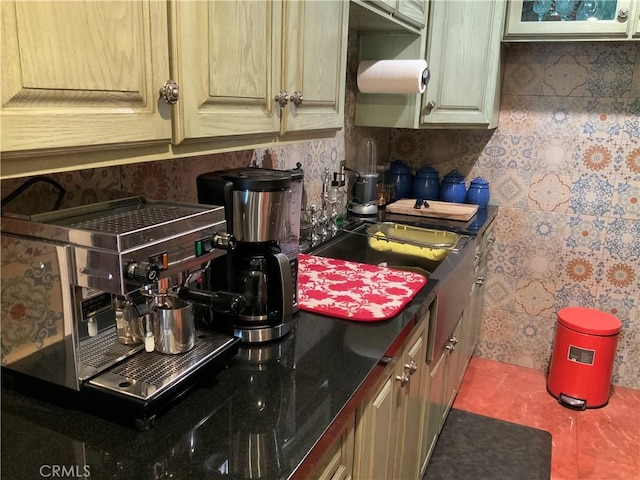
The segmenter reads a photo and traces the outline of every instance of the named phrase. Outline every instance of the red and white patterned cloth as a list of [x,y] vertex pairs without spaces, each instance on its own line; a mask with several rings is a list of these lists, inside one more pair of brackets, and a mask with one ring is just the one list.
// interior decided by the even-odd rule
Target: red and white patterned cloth
[[300,254],[298,279],[299,285],[299,294],[298,303],[300,309],[343,319],[362,321],[377,321],[390,318],[398,314],[402,309],[426,283],[427,279],[422,275],[412,272],[304,254]]

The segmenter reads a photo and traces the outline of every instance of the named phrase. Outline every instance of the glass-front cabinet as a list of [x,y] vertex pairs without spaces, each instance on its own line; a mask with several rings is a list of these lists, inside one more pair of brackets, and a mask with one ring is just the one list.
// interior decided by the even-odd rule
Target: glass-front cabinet
[[637,38],[640,27],[640,0],[514,0],[509,1],[505,36],[505,40],[532,40],[536,41],[579,40],[617,40]]

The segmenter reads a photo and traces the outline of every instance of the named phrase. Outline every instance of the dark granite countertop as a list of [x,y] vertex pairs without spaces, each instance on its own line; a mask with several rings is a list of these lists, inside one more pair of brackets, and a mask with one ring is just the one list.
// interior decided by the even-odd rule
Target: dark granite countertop
[[[228,368],[204,382],[158,419],[152,430],[141,432],[72,407],[41,401],[13,390],[3,382],[1,420],[2,459],[1,472],[3,478],[19,480],[50,476],[54,468],[66,468],[67,478],[86,477],[94,479],[138,479],[263,478],[268,479],[303,478],[326,443],[339,433],[335,425],[353,412],[373,377],[382,370],[378,361],[400,347],[437,293],[438,281],[430,278],[426,285],[399,315],[387,321],[364,323],[334,319],[304,312],[297,313],[297,328],[281,341],[259,347],[242,348]],[[477,231],[483,229],[497,212],[491,208]],[[464,228],[470,233],[471,219]]]
[[142,432],[76,409],[41,401],[2,385],[2,477],[9,479],[34,479],[51,472],[49,465],[78,466],[80,477],[86,465],[92,479],[113,478],[141,479],[258,478],[278,479],[291,477],[341,412],[355,409],[358,392],[385,353],[390,354],[410,332],[423,305],[435,298],[436,282],[430,280],[403,312],[390,320],[372,323],[351,322],[302,312],[297,313],[297,328],[281,341],[249,349],[242,348],[229,367],[202,384],[159,418],[151,430]]

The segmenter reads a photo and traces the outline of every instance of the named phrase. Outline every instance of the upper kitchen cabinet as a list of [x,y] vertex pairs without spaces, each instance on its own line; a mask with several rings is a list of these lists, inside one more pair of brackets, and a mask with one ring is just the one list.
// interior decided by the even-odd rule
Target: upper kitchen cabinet
[[343,126],[349,3],[343,0],[322,2],[310,0],[196,1],[169,0],[36,2],[19,0],[1,2],[3,74],[2,79],[2,178],[7,178],[253,148],[277,141],[330,135]]
[[637,38],[640,28],[640,0],[532,0],[509,2],[508,12],[504,39],[508,41],[556,41],[579,40],[621,40]]
[[426,24],[429,0],[350,0],[350,27],[362,32],[367,31],[386,31],[420,33]]
[[423,94],[358,94],[356,105],[356,125],[401,128],[493,128],[497,126],[499,107],[499,91],[501,79],[501,46],[506,0],[479,0],[468,2],[432,0],[429,7],[428,24],[424,35],[413,35],[409,33],[368,33],[360,35],[360,60],[401,59],[413,59],[426,58],[429,67],[430,79]]
[[340,1],[325,2],[303,1],[211,1],[207,2],[172,2],[175,61],[173,73],[180,87],[180,99],[175,105],[174,144],[190,139],[244,135],[281,134],[294,131],[343,127],[348,16],[348,3]]
[[427,61],[432,75],[422,98],[420,125],[426,127],[456,127],[495,128],[498,124],[501,76],[500,40],[502,33],[505,10],[505,0],[477,0],[472,2],[446,1],[434,1],[431,7]]
[[169,60],[166,1],[147,0],[132,2],[58,2],[3,1],[1,6],[3,71],[2,78],[2,153],[44,149],[160,141],[168,142],[171,136],[171,123],[168,109],[158,103],[158,91],[169,78]]

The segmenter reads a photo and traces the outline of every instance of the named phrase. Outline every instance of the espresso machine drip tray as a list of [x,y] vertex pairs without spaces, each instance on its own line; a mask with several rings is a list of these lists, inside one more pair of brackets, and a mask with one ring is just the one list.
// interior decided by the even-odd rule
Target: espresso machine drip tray
[[[197,336],[195,346],[188,352],[172,355],[155,352],[141,352],[118,364],[114,367],[89,380],[87,385],[143,401],[152,401],[164,393],[182,383],[197,370],[221,358],[239,342],[236,338],[214,333]],[[231,353],[235,354],[237,347]]]

